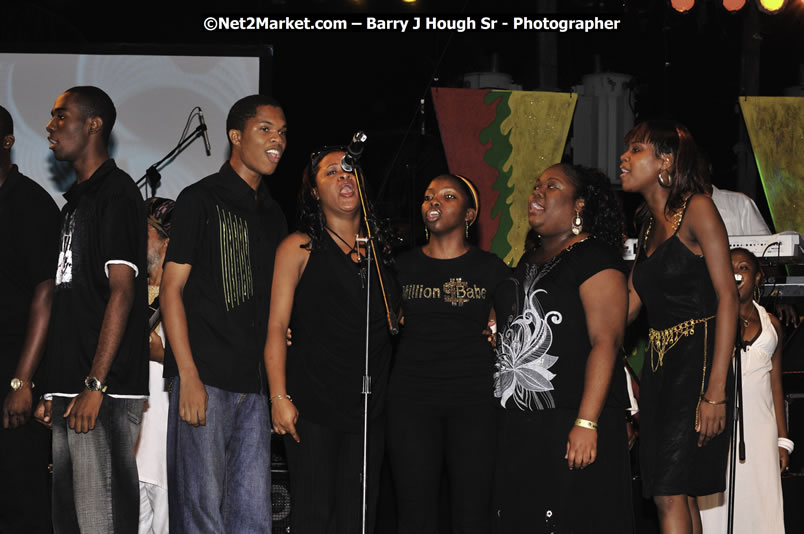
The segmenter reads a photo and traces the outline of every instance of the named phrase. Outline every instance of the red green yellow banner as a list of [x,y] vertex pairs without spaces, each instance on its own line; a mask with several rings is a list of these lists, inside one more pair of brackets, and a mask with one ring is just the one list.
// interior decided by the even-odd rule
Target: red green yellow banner
[[495,253],[510,265],[516,265],[524,250],[525,238],[529,229],[527,218],[527,201],[535,181],[547,167],[560,162],[577,100],[577,94],[545,92],[433,88],[432,93],[444,147],[450,172],[466,176],[477,186],[480,197],[480,212],[477,221],[480,247]]

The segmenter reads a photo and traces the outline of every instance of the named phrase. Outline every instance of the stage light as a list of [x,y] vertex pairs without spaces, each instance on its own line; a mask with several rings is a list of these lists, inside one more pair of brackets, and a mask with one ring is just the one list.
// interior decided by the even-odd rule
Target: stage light
[[757,0],[757,7],[762,11],[771,14],[775,14],[781,11],[785,4],[786,0]]
[[695,4],[695,0],[670,0],[671,6],[678,12],[682,13],[686,13],[692,9]]
[[727,11],[732,12],[736,12],[742,9],[746,4],[746,0],[723,0],[723,6]]

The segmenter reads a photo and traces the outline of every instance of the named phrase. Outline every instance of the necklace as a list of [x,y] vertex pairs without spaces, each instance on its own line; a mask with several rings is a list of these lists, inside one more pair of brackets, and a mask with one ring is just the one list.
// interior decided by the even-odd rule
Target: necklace
[[345,254],[349,254],[356,253],[359,261],[360,257],[360,253],[357,247],[357,239],[354,245],[351,245],[343,238],[336,232],[326,225],[325,228],[327,230],[336,237],[343,243],[348,247],[350,247],[348,251],[345,252]]
[[[683,218],[689,196],[684,202],[681,208],[678,209],[673,215],[673,226],[672,224],[674,235],[677,231]],[[654,220],[655,219],[651,216],[649,223],[644,236],[643,249],[647,251],[648,245],[648,239]]]
[[[745,329],[746,328],[749,326],[749,320],[753,314],[754,313],[749,313],[748,317],[746,318],[740,317],[743,323]],[[754,308],[753,309],[756,313],[756,308]]]
[[360,279],[362,288],[365,288],[368,276],[368,271],[359,250],[358,245],[357,236],[354,245],[350,246],[348,242],[336,232],[329,227],[325,225],[325,229],[337,238],[350,249],[344,253],[349,256],[354,253],[357,257],[356,265],[360,265],[357,274]]
[[557,254],[542,263],[531,263],[527,266],[528,270],[534,278],[532,282],[534,284],[538,282],[548,274],[559,262],[565,254],[572,250],[575,246],[588,240],[593,235],[590,235],[572,244],[558,252]]

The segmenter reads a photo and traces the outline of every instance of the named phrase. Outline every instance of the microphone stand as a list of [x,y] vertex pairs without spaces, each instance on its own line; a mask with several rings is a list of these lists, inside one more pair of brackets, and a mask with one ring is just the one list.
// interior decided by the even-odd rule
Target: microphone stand
[[390,309],[383,279],[381,264],[377,255],[375,238],[369,216],[370,208],[365,198],[364,178],[359,166],[355,165],[353,169],[358,195],[361,205],[366,232],[366,238],[356,237],[356,241],[366,244],[366,312],[364,373],[362,383],[363,407],[363,449],[361,479],[362,485],[361,518],[361,533],[366,534],[367,525],[368,455],[368,440],[369,396],[371,392],[371,379],[369,365],[370,348],[369,344],[370,332],[371,286],[372,271],[371,264],[373,259],[384,303],[389,331],[393,335],[398,334],[398,318]]
[[154,196],[161,180],[161,175],[157,169],[160,165],[169,159],[180,153],[196,139],[202,136],[207,129],[206,124],[199,124],[191,134],[180,141],[178,145],[171,150],[167,155],[149,167],[141,178],[137,180],[136,185],[141,188],[144,183],[151,188],[151,196],[148,195],[146,190],[146,197]]
[[736,472],[736,464],[738,449],[738,437],[739,439],[739,458],[742,463],[746,458],[744,435],[743,403],[742,390],[742,371],[741,366],[742,352],[747,345],[743,338],[738,313],[738,320],[735,344],[735,374],[734,395],[735,403],[732,418],[733,424],[730,447],[729,481],[728,486],[729,492],[727,534],[733,534],[734,524],[735,484]]

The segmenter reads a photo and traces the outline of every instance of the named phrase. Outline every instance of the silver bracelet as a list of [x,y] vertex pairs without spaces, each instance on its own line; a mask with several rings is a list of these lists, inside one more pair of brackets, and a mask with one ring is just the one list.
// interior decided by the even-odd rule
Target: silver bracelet
[[794,442],[788,438],[778,437],[778,447],[786,450],[790,454],[794,451]]

